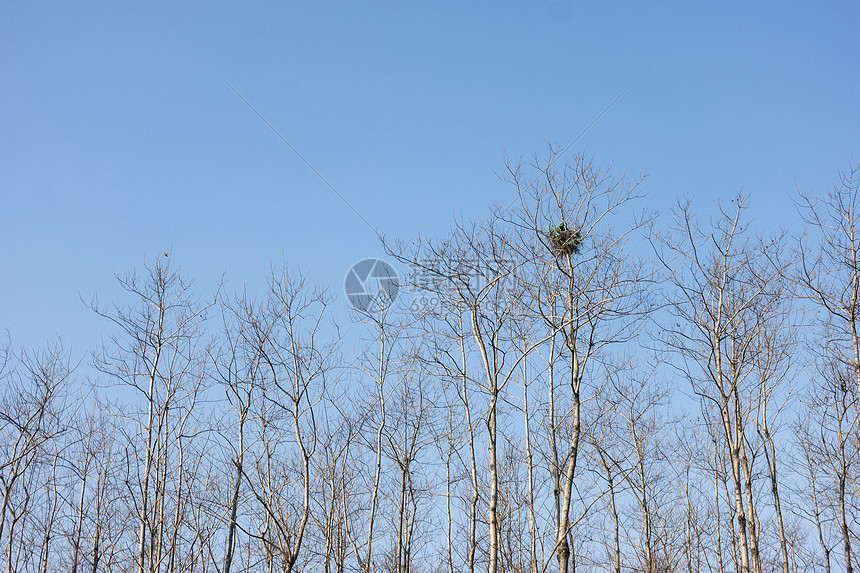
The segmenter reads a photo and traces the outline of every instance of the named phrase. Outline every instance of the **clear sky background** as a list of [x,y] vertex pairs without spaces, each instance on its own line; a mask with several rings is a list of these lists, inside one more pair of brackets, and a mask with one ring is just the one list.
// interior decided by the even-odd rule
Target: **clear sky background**
[[108,301],[118,294],[113,274],[142,269],[144,260],[169,251],[203,296],[209,294],[223,274],[229,288],[260,287],[271,264],[283,258],[331,289],[344,309],[343,279],[352,262],[383,253],[373,232],[318,179],[224,83],[229,82],[371,222],[389,237],[440,236],[448,230],[453,217],[483,218],[489,204],[510,202],[513,190],[498,180],[505,153],[514,157],[545,153],[547,141],[567,146],[631,81],[634,85],[571,150],[587,151],[618,174],[647,172],[648,204],[665,214],[677,197],[691,194],[702,212],[742,190],[752,196],[751,215],[763,225],[797,225],[792,199],[796,187],[825,192],[850,161],[860,159],[860,2],[591,2],[556,0],[531,2],[401,2],[388,2],[0,3],[0,329],[9,329],[15,345],[35,346],[61,334],[78,357],[95,348],[106,325],[80,302],[96,293]]

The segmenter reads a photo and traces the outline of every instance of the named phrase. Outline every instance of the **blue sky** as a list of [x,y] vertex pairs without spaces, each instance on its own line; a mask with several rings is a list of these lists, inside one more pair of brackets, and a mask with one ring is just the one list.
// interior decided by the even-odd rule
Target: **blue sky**
[[692,195],[702,211],[742,190],[752,195],[752,215],[764,226],[795,224],[794,187],[825,192],[851,160],[860,160],[860,4],[853,2],[812,3],[578,2],[554,0],[534,2],[197,3],[2,3],[0,15],[0,328],[9,330],[16,345],[38,345],[60,333],[79,355],[95,346],[105,325],[80,302],[97,292],[106,300],[118,295],[112,275],[142,268],[144,259],[167,251],[206,295],[224,274],[229,287],[260,286],[271,263],[283,258],[331,288],[343,306],[342,280],[353,261],[383,253],[373,233],[229,90],[228,81],[374,225],[390,237],[445,234],[453,216],[482,217],[491,203],[511,201],[511,189],[497,179],[505,156],[543,154],[547,141],[566,145],[632,81],[632,87],[576,145],[619,174],[647,172],[648,204],[665,213],[678,195]]

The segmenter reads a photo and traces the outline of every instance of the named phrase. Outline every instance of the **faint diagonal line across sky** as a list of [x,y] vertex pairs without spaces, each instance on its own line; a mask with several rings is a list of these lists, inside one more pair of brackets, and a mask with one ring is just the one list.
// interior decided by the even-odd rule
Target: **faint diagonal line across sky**
[[290,144],[270,122],[266,120],[264,116],[257,111],[252,104],[247,101],[230,83],[225,80],[226,84],[281,140],[309,167],[325,185],[329,187],[341,201],[345,204],[381,239],[381,235],[373,225],[339,192],[335,188],[294,146]]
[[593,125],[597,123],[626,93],[629,89],[633,86],[634,82],[630,82],[616,97],[616,98],[605,107],[579,134],[573,141],[569,144],[564,149],[556,158],[561,157],[587,133]]
[[[591,128],[620,100],[633,85],[633,80],[589,123],[559,154],[551,158],[549,165],[551,165],[558,159],[566,154]],[[517,201],[519,197],[515,197],[505,208],[506,211],[511,208]],[[484,233],[483,226],[474,239],[478,238]]]
[[[374,233],[382,241],[382,236],[378,230],[319,172],[293,145],[289,143],[271,123],[228,82],[224,80],[227,85],[289,148],[295,155],[301,159],[334,194],[358,216]],[[563,156],[574,145],[621,99],[633,85],[635,82],[630,82],[564,149],[553,160]],[[516,202],[515,198],[507,207],[508,209]]]

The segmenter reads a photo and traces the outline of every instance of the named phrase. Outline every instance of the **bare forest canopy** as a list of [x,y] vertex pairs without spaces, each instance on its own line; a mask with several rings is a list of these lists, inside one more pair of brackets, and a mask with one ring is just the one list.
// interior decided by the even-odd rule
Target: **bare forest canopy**
[[456,223],[446,238],[385,244],[390,259],[421,271],[392,307],[353,314],[349,329],[362,333],[360,344],[341,337],[329,293],[284,266],[271,271],[263,297],[239,292],[197,292],[168,256],[158,255],[142,273],[118,277],[126,298],[89,305],[105,319],[105,343],[78,367],[59,343],[44,349],[18,349],[10,339],[0,347],[0,566],[5,571],[139,572],[342,571],[381,572],[764,572],[851,571],[858,566],[860,523],[860,168],[851,165],[826,193],[796,193],[799,232],[764,236],[748,218],[744,196],[722,203],[702,217],[684,200],[660,217],[647,212],[637,179],[619,177],[579,156],[567,161],[556,152],[538,163],[506,166],[516,201],[476,222]]

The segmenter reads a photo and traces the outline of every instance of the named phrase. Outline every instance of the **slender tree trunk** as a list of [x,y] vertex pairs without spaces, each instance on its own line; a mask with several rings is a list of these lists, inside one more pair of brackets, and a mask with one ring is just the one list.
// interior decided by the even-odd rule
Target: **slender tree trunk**
[[160,569],[164,555],[164,538],[166,523],[166,490],[168,455],[167,432],[167,409],[160,417],[161,421],[157,433],[159,444],[158,455],[156,459],[156,473],[155,496],[153,503],[155,514],[155,520],[151,534],[151,548],[149,564],[150,573],[155,573]]
[[498,490],[499,484],[497,466],[497,395],[491,385],[491,397],[487,425],[489,442],[488,446],[490,481],[490,488],[488,505],[489,519],[489,556],[488,573],[496,573],[498,566],[499,538],[498,507]]
[[[293,546],[289,550],[288,564],[285,568],[285,573],[290,573],[294,568],[299,555],[303,540],[303,535],[310,517],[310,457],[302,437],[299,422],[300,401],[301,392],[296,388],[296,396],[293,401],[293,419],[294,433],[303,463],[302,470],[303,485],[302,500],[302,516],[295,534],[295,540]],[[295,373],[300,372],[299,366],[295,365]]]
[[600,446],[597,446],[601,464],[606,473],[609,497],[609,506],[610,512],[613,522],[613,567],[614,573],[621,573],[621,558],[620,535],[620,522],[616,504],[615,485],[612,470],[612,464],[606,460],[606,456]]
[[[735,510],[738,522],[738,536],[740,556],[740,573],[750,573],[749,548],[747,525],[747,520],[744,508],[744,498],[742,486],[739,434],[733,432],[733,424],[729,412],[729,398],[721,388],[724,380],[722,366],[721,344],[719,334],[715,328],[712,333],[715,351],[715,375],[721,396],[720,413],[722,420],[724,434],[726,438],[730,457],[730,464],[732,475]],[[721,299],[718,307],[722,312],[722,290],[719,295]],[[719,314],[716,320],[717,325],[721,324],[721,317]],[[735,424],[739,423],[735,419]]]
[[719,470],[722,465],[719,459],[719,450],[715,438],[714,443],[714,476],[715,498],[716,526],[717,557],[720,573],[724,571],[722,542],[721,537],[720,495],[719,480]]
[[176,553],[178,549],[179,541],[179,532],[182,519],[182,511],[183,505],[182,501],[183,493],[183,481],[185,476],[184,459],[184,449],[181,436],[178,436],[177,443],[179,452],[177,485],[176,492],[176,505],[174,513],[174,519],[170,550],[168,558],[168,572],[173,573],[176,569]]
[[528,399],[529,387],[525,362],[523,360],[523,387],[524,421],[526,445],[527,479],[527,498],[529,518],[529,535],[530,573],[538,573],[537,554],[537,527],[535,511],[533,447],[532,448]]
[[405,465],[401,464],[400,479],[400,486],[398,508],[398,525],[396,551],[397,567],[398,573],[402,573],[406,569],[405,564],[406,558],[405,554],[406,534],[406,519],[407,503],[406,484],[407,478]]
[[[852,339],[853,361],[852,367],[855,379],[855,388],[858,404],[860,404],[860,335],[858,335],[857,323],[858,317],[858,304],[860,304],[860,274],[857,273],[860,268],[860,261],[857,260],[858,251],[855,247],[852,251],[853,258],[852,261],[851,300],[848,309],[848,317]],[[852,246],[857,244],[856,240],[853,233],[854,229],[852,225],[851,242]],[[860,434],[860,427],[857,428],[858,434]]]
[[[574,394],[572,424],[572,434],[570,442],[570,455],[564,475],[564,486],[562,496],[559,526],[556,535],[556,541],[558,548],[558,555],[559,573],[568,573],[571,554],[568,538],[570,525],[569,519],[571,500],[573,489],[573,483],[579,446],[581,426],[579,394],[577,390]],[[579,381],[575,381],[576,387]]]
[[805,453],[810,475],[810,482],[813,506],[812,509],[818,536],[818,540],[825,558],[825,569],[826,573],[831,573],[830,555],[831,551],[824,539],[821,518],[821,513],[818,501],[818,490],[815,477],[815,465],[813,462],[808,450]]
[[92,551],[93,555],[91,573],[97,573],[99,565],[100,559],[100,545],[101,527],[101,523],[97,523],[96,528],[96,533],[93,539],[93,547]]
[[843,549],[846,566],[846,573],[853,573],[851,539],[851,533],[848,526],[846,515],[846,506],[845,502],[846,492],[846,481],[848,470],[845,453],[845,444],[846,438],[843,433],[840,420],[837,426],[837,436],[839,443],[839,464],[838,487],[837,493],[838,497],[839,522],[843,543]]
[[764,442],[764,450],[768,467],[772,493],[777,522],[783,573],[789,573],[790,569],[786,535],[785,532],[777,479],[778,474],[777,469],[776,450],[765,419],[762,431]]
[[581,398],[580,394],[581,376],[581,365],[576,346],[577,340],[577,333],[574,319],[575,307],[574,283],[572,255],[568,253],[566,259],[568,275],[568,288],[566,304],[567,336],[567,349],[570,354],[570,385],[572,402],[571,423],[571,435],[569,445],[569,456],[564,476],[559,523],[557,527],[556,536],[557,552],[559,573],[568,573],[570,562],[571,552],[569,543],[570,531],[570,509],[573,486],[581,436]]
[[59,492],[57,491],[56,474],[56,468],[59,461],[59,453],[55,451],[54,456],[50,485],[48,487],[49,491],[52,496],[52,500],[43,538],[43,545],[41,573],[47,573],[48,569],[48,564],[50,557],[50,553],[49,549],[52,538],[53,528],[56,515],[59,497]]
[[83,528],[84,512],[84,504],[87,480],[86,469],[82,478],[80,489],[79,503],[75,528],[73,545],[72,566],[72,573],[77,573],[80,553],[80,546]]
[[[690,493],[690,472],[691,466],[690,461],[688,458],[685,462],[685,502],[686,508],[685,531],[686,543],[685,554],[687,565],[687,573],[692,573],[693,569],[693,560],[692,556],[693,548],[693,511]],[[697,548],[697,559],[698,557],[698,546]]]
[[236,476],[234,481],[230,507],[230,521],[228,526],[223,573],[230,573],[232,565],[235,545],[235,533],[237,526],[237,520],[238,504],[240,492],[243,469],[244,451],[244,425],[247,414],[247,409],[243,409],[240,414],[238,433],[238,449],[237,456],[234,462],[236,469]]
[[468,435],[470,468],[469,472],[472,491],[469,503],[468,532],[466,559],[467,573],[474,573],[477,541],[476,537],[477,517],[477,508],[479,496],[476,453],[475,449],[474,428],[472,423],[470,403],[468,399],[466,365],[465,341],[461,339],[461,356],[463,367],[462,383],[461,390]]
[[558,543],[558,535],[561,525],[561,501],[562,497],[560,474],[560,464],[557,443],[556,418],[555,409],[554,361],[555,337],[553,336],[550,341],[550,357],[548,365],[548,424],[549,442],[551,453],[550,470],[553,488],[553,519],[554,531],[556,535],[556,543]]
[[373,554],[372,550],[375,519],[382,467],[382,448],[383,436],[386,420],[386,398],[384,392],[384,377],[385,371],[384,358],[386,350],[384,330],[380,334],[380,361],[377,385],[380,408],[380,421],[377,429],[375,473],[371,497],[367,536],[367,547],[366,556],[363,566],[366,573],[371,573],[373,565]]
[[471,307],[470,312],[472,332],[480,352],[487,381],[487,387],[490,394],[487,421],[490,489],[488,504],[489,524],[488,573],[496,573],[498,569],[499,537],[498,508],[498,492],[499,484],[497,466],[497,411],[499,392],[496,370],[495,355],[491,364],[478,321],[478,307]]
[[648,500],[643,446],[640,441],[634,420],[634,406],[631,402],[630,413],[630,427],[636,454],[636,468],[638,480],[637,488],[639,491],[637,497],[642,515],[643,523],[643,540],[645,557],[646,573],[655,573],[655,561],[653,552],[652,529],[652,520]]
[[580,382],[577,372],[579,367],[577,358],[574,352],[571,368],[571,384],[573,402],[572,407],[571,436],[569,445],[570,449],[570,454],[564,474],[564,483],[562,493],[559,524],[556,533],[556,542],[558,549],[558,559],[559,573],[568,573],[571,554],[569,541],[570,527],[570,509],[573,490],[573,484],[577,461],[581,434],[581,421],[580,417],[581,407],[579,388]]
[[[448,573],[454,573],[453,567],[452,544],[452,517],[451,498],[452,494],[451,483],[451,448],[452,446],[449,440],[449,448],[445,459],[446,479],[446,547],[447,569]],[[450,427],[450,418],[451,414],[449,409],[449,429]]]
[[[144,573],[146,560],[146,533],[148,517],[149,484],[153,461],[153,442],[155,395],[155,387],[157,371],[161,348],[159,343],[155,350],[155,356],[149,374],[149,385],[147,397],[147,411],[146,444],[144,464],[144,472],[141,482],[142,493],[140,513],[140,523],[138,528],[137,573]],[[159,322],[157,334],[157,341],[161,340],[163,324],[163,312],[159,316]]]
[[737,517],[738,527],[738,537],[740,556],[741,573],[750,573],[749,550],[747,524],[747,520],[744,508],[744,502],[742,488],[742,482],[739,457],[736,445],[733,440],[730,445],[731,457],[730,463],[732,471],[732,475],[735,506],[735,512]]
[[92,553],[92,564],[91,573],[97,573],[101,556],[100,549],[102,526],[102,491],[107,472],[102,464],[98,471],[98,475],[95,494],[96,500],[96,530],[93,538]]
[[751,567],[755,573],[761,573],[761,562],[759,548],[758,526],[753,498],[753,492],[752,475],[748,460],[745,453],[745,447],[743,444],[743,435],[739,439],[740,464],[743,471],[744,487],[746,497],[748,526],[750,545]]
[[[12,488],[15,480],[15,473],[12,471],[12,479],[7,483],[5,480],[5,476],[0,475],[0,480],[2,480],[4,486],[3,491],[3,498],[2,505],[0,505],[0,540],[2,540],[6,525],[6,515],[8,510]],[[10,540],[11,538],[11,532],[10,534]]]

